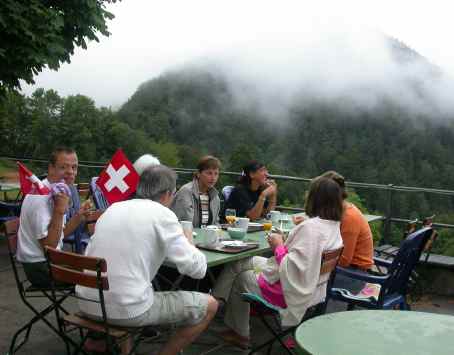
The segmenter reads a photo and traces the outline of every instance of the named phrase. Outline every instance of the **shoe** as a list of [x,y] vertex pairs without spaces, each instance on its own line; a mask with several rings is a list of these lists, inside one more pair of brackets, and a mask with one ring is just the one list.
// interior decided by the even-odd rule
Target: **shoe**
[[290,350],[295,348],[296,347],[296,343],[293,337],[291,336],[289,337],[288,338],[284,340],[284,343],[287,349],[291,349]]
[[83,348],[86,352],[93,353],[97,353],[102,354],[106,353],[107,349],[107,345],[106,344],[105,339],[94,339],[89,337],[84,344]]
[[160,334],[158,330],[156,330],[156,328],[152,326],[147,326],[142,329],[141,335],[147,338],[151,338],[159,336]]
[[244,350],[250,348],[250,339],[239,335],[232,330],[228,330],[216,334],[225,342],[240,348]]

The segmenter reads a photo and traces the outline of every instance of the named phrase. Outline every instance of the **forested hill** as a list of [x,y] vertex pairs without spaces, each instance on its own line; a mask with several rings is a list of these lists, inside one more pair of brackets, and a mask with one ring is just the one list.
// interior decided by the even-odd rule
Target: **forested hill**
[[347,176],[349,180],[373,183],[388,183],[427,187],[452,188],[454,184],[454,163],[451,156],[454,151],[454,118],[441,121],[437,118],[410,113],[388,98],[383,98],[379,109],[373,111],[357,109],[353,112],[345,109],[345,101],[331,102],[316,99],[296,101],[285,118],[268,119],[251,105],[247,110],[237,106],[225,78],[210,71],[194,70],[182,70],[169,73],[143,84],[119,112],[119,117],[132,127],[144,131],[156,141],[170,141],[184,148],[179,150],[182,165],[190,167],[201,153],[210,153],[220,156],[228,169],[238,170],[242,159],[255,157],[268,163],[276,173],[310,177],[329,169],[335,169]]

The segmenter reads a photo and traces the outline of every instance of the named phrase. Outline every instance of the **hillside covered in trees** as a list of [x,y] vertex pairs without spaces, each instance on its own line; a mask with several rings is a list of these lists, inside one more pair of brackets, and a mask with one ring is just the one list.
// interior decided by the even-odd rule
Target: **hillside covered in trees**
[[[285,102],[285,109],[279,106],[279,101],[264,103],[253,99],[256,88],[245,81],[233,81],[225,72],[213,66],[195,66],[172,70],[142,84],[127,102],[117,111],[105,108],[97,108],[90,98],[80,95],[61,98],[56,91],[39,89],[30,97],[10,92],[0,103],[0,128],[3,139],[0,156],[29,156],[45,158],[54,146],[60,144],[73,146],[78,152],[80,160],[106,161],[120,145],[132,160],[145,152],[153,152],[167,165],[191,168],[202,154],[214,154],[222,160],[224,170],[239,171],[246,160],[255,158],[265,162],[273,174],[312,177],[331,169],[338,171],[350,181],[450,189],[454,186],[454,115],[437,109],[421,111],[411,110],[394,96],[385,92],[374,94],[374,106],[359,105],[350,94],[325,97],[302,90]],[[394,215],[401,217],[419,217],[435,213],[439,222],[452,223],[454,202],[452,198],[423,194],[397,194],[394,203]],[[386,195],[382,192],[362,190],[357,191],[365,207],[371,212],[384,212],[386,204]],[[418,78],[408,77],[406,90],[411,91],[427,108],[432,105],[427,85]],[[303,205],[304,191],[295,192],[294,185],[283,184],[279,199],[293,205]],[[405,63],[414,60],[424,60],[394,40],[396,58]],[[440,247],[454,254],[454,244],[442,239]],[[436,80],[439,73],[431,68],[431,80]],[[371,88],[361,87],[359,91],[366,92]]]

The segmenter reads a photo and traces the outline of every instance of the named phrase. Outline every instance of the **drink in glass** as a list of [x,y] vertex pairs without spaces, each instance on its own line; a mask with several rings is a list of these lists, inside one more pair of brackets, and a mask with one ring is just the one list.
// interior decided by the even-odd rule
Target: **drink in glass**
[[225,217],[226,221],[230,224],[233,224],[236,220],[236,210],[234,209],[226,209],[225,213]]
[[272,222],[267,220],[263,223],[263,225],[264,231],[269,232],[272,228]]

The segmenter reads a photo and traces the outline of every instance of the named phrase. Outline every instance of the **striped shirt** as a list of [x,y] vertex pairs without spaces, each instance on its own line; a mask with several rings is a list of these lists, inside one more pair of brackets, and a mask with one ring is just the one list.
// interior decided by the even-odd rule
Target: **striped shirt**
[[201,225],[207,225],[209,221],[209,195],[207,194],[202,194],[201,192],[200,196],[201,212]]

